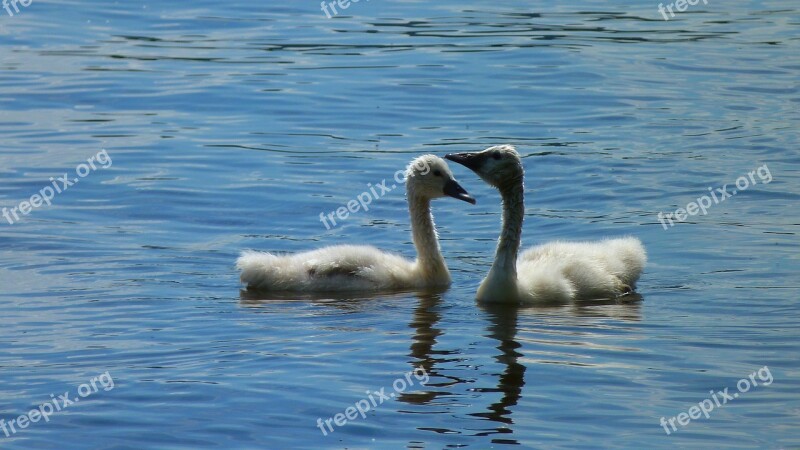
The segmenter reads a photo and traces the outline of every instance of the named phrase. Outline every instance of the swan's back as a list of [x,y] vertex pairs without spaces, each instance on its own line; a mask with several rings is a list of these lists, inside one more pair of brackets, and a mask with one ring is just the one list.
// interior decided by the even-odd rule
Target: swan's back
[[413,274],[413,264],[398,255],[381,251],[371,246],[339,245],[291,255],[282,255],[264,252],[244,251],[237,261],[237,267],[241,272],[241,281],[253,288],[275,291],[341,291],[375,289],[393,289],[408,285]]
[[534,293],[536,297],[544,295],[567,299],[578,298],[582,299],[607,297],[621,294],[634,288],[646,263],[646,254],[643,246],[637,238],[626,237],[595,242],[569,242],[557,241],[534,247],[521,254],[518,265],[520,287],[529,294]]

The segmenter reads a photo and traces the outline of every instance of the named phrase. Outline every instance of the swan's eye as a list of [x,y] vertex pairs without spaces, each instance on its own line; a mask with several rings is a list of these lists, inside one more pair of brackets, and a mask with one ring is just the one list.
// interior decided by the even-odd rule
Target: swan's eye
[[442,175],[441,171],[437,170],[434,170],[433,175],[439,177],[443,176]]
[[492,154],[492,158],[496,160],[502,159],[501,158],[501,154],[498,152],[493,152]]

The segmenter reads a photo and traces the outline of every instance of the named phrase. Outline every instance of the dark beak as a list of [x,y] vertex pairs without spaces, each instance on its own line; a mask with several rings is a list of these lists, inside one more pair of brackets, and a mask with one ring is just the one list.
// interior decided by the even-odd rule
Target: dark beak
[[469,193],[454,180],[450,179],[445,185],[443,192],[444,194],[453,198],[461,200],[472,204],[476,204],[476,200],[468,194]]
[[467,152],[463,153],[457,153],[447,154],[444,158],[460,164],[468,168],[473,171],[477,172],[486,159],[486,155],[481,152]]

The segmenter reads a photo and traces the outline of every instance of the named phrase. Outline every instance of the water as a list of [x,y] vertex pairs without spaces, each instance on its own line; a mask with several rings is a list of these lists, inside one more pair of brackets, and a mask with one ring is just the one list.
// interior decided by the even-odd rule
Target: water
[[[12,449],[110,448],[795,448],[800,447],[798,261],[800,10],[791,0],[698,4],[664,22],[655,3],[582,2],[531,6],[516,2],[359,2],[329,20],[314,1],[277,4],[196,1],[91,3],[80,0],[58,3],[35,1],[11,17],[0,9],[0,207],[15,208],[65,173],[80,181],[12,225],[0,218],[0,416],[6,423],[66,393],[82,400],[0,438],[0,447]],[[651,257],[635,298],[544,308],[484,307],[472,297],[492,258],[499,222],[499,196],[460,165],[452,170],[479,202],[474,206],[446,199],[433,203],[443,247],[455,281],[447,292],[336,298],[266,298],[241,292],[233,262],[242,248],[292,252],[338,243],[368,243],[413,257],[404,194],[399,187],[329,231],[318,220],[383,179],[388,179],[417,154],[478,150],[495,143],[515,143],[525,157],[527,209],[524,246],[555,239],[590,239],[629,234],[642,238]],[[765,165],[772,181],[753,173],[747,190],[665,230],[656,215],[674,210]],[[688,410],[755,372],[759,386],[668,435],[659,423]],[[383,388],[388,396],[398,378],[415,384],[324,437],[316,421],[331,418]],[[103,165],[78,169],[105,148],[110,159]],[[412,372],[417,367],[429,377],[426,386]],[[757,377],[766,365],[773,383]]]

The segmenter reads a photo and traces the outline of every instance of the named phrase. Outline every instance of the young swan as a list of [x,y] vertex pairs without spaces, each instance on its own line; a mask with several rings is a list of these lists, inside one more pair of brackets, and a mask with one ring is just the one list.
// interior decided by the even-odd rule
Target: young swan
[[556,302],[580,299],[594,299],[618,296],[632,291],[646,262],[646,253],[639,239],[630,237],[592,242],[554,242],[531,248],[518,257],[524,212],[524,173],[519,155],[512,145],[493,146],[481,152],[449,154],[445,158],[463,165],[475,172],[486,182],[499,190],[502,197],[503,210],[502,229],[494,262],[488,275],[482,282],[477,293],[477,300],[488,302]]
[[414,262],[397,255],[383,251],[371,246],[339,245],[291,255],[280,255],[262,252],[244,251],[237,261],[237,267],[241,272],[241,281],[252,288],[274,291],[292,292],[374,291],[424,288],[450,285],[450,274],[440,251],[438,238],[430,209],[431,199],[449,196],[475,205],[475,200],[456,182],[446,162],[435,155],[424,155],[411,162],[406,171],[406,186],[413,240],[418,256]]

